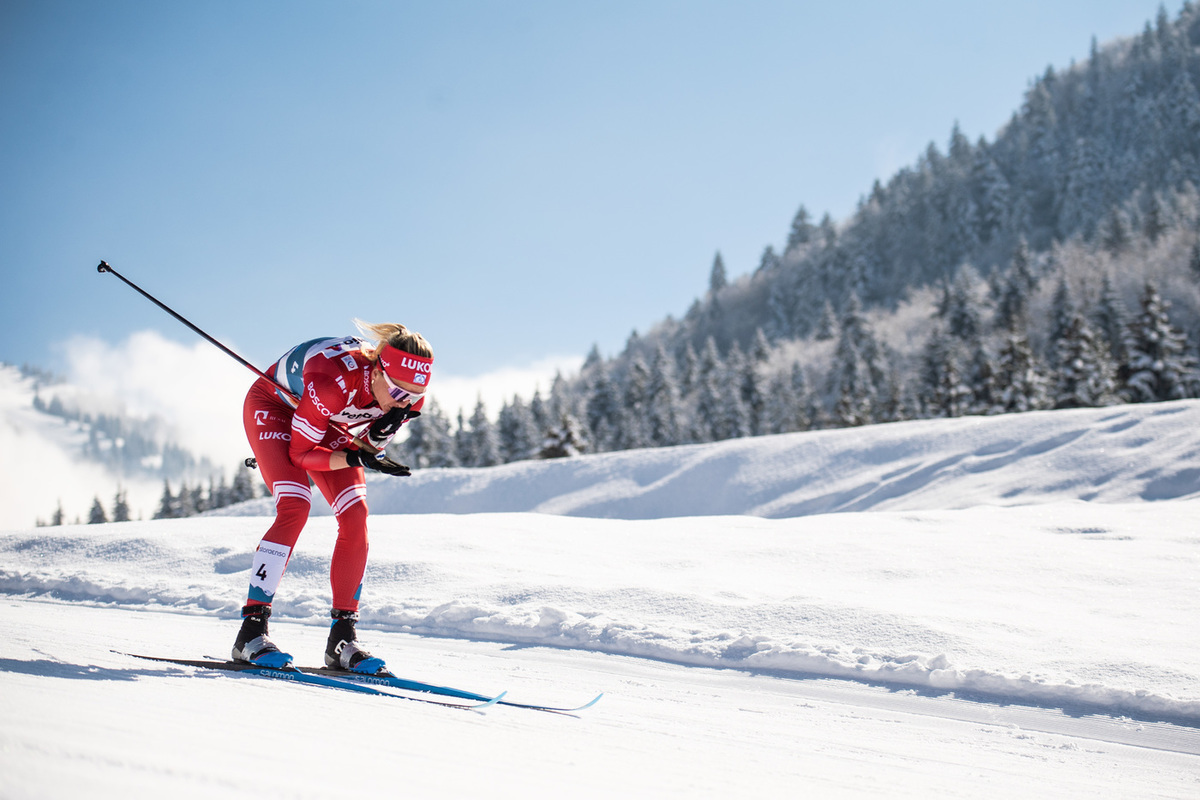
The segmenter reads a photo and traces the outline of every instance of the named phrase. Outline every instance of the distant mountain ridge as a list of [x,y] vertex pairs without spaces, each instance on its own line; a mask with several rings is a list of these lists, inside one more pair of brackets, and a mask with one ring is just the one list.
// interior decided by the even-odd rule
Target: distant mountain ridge
[[97,411],[96,399],[52,373],[30,366],[17,367],[0,363],[0,440],[4,451],[19,462],[8,472],[3,518],[9,525],[26,526],[162,516],[164,504],[173,516],[186,516],[208,505],[223,505],[256,496],[255,487],[240,470],[230,477],[206,457],[198,456],[173,442],[163,420]]
[[966,263],[983,275],[1009,270],[1015,253],[1024,248],[1036,259],[1053,259],[1054,248],[1070,241],[1119,251],[1139,240],[1156,241],[1172,227],[1195,228],[1195,196],[1200,180],[1200,9],[1187,2],[1173,22],[1164,11],[1138,35],[1099,46],[1094,39],[1089,60],[1060,71],[1051,67],[1028,88],[1024,103],[993,141],[970,142],[954,124],[945,152],[931,142],[917,162],[869,189],[852,218],[836,225],[827,215],[817,223],[801,205],[780,253],[768,245],[754,275],[701,297],[682,322],[665,321],[655,331],[673,350],[689,340],[698,350],[711,334],[723,352],[735,342],[748,350],[759,327],[772,341],[815,334],[826,304],[841,312],[854,294],[865,307],[896,308],[914,289],[948,283]]

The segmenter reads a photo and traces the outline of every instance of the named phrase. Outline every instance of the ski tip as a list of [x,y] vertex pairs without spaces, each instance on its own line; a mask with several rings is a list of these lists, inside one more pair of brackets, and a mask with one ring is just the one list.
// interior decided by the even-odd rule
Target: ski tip
[[587,703],[572,710],[579,711],[584,710],[590,708],[595,705],[603,698],[604,694],[603,692],[597,695],[597,696]]
[[501,702],[508,692],[504,691],[490,699],[477,705],[470,706],[468,707],[477,710],[482,710],[496,705]]

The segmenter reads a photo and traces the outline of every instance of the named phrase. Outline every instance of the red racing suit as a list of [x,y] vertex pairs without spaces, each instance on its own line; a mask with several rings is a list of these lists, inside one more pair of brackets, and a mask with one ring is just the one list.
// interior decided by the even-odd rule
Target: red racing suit
[[[331,426],[331,420],[352,428],[366,424],[383,415],[370,387],[373,363],[363,353],[364,341],[355,337],[313,339],[296,346],[265,371],[277,384],[259,378],[246,395],[243,414],[244,427],[262,475],[275,500],[276,518],[260,543],[254,559],[247,605],[271,603],[292,551],[307,520],[311,504],[310,478],[334,511],[338,528],[331,566],[332,608],[357,612],[368,550],[366,488],[363,467],[330,470],[330,454],[351,444],[349,435]],[[300,398],[298,406],[280,389],[281,385]],[[424,400],[412,407],[418,411]]]

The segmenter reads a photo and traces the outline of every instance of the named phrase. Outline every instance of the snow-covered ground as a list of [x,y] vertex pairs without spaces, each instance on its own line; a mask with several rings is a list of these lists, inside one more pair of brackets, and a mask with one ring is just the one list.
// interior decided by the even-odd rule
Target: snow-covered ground
[[[423,797],[634,796],[735,797],[766,793],[821,797],[1200,797],[1200,402],[897,424],[473,470],[430,471],[371,483],[372,547],[359,632],[404,676],[527,700],[570,705],[605,691],[601,703],[572,719],[501,707],[479,714],[133,660],[111,650],[194,657],[228,652],[248,577],[250,554],[268,523],[262,501],[221,517],[0,532],[0,797],[206,796],[240,790],[282,797],[322,797],[349,792]],[[304,663],[319,661],[326,626],[332,517],[311,520],[279,592],[271,632]]]

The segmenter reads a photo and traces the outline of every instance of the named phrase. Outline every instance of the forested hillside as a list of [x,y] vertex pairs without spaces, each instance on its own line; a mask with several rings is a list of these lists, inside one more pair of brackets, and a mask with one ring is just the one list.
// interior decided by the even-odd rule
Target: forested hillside
[[1200,92],[1200,10],[1188,1],[1173,20],[1165,10],[1138,35],[1093,47],[1086,63],[1051,68],[1031,82],[1022,106],[992,140],[969,141],[954,124],[944,149],[932,142],[914,164],[870,188],[849,220],[815,219],[802,204],[781,246],[767,246],[756,269],[731,283],[719,252],[712,265],[708,289],[681,319],[668,318],[648,332],[632,334],[623,352],[607,359],[594,350],[580,374],[559,379],[548,397],[513,398],[493,425],[483,407],[456,424],[435,407],[424,416],[404,454],[419,465],[483,465],[530,457],[720,440],[739,436],[920,418],[1155,401],[1198,396],[1194,363],[1200,332]]
[[[15,368],[0,364],[0,387],[16,398],[12,406],[32,415],[23,420],[7,416],[4,423],[14,438],[6,442],[13,446],[39,446],[60,451],[71,471],[86,465],[95,466],[117,483],[114,493],[96,492],[86,513],[80,503],[79,491],[63,473],[55,473],[55,478],[68,486],[58,497],[57,507],[46,506],[36,524],[59,525],[80,522],[126,521],[143,515],[158,518],[184,517],[257,497],[262,483],[243,465],[233,470],[232,481],[228,480],[226,470],[203,456],[198,456],[173,441],[170,429],[161,418],[140,418],[117,412],[101,412],[86,391],[45,370],[27,366]],[[162,492],[156,508],[137,508],[129,497],[129,489],[161,480]],[[36,430],[38,438],[21,438]]]

